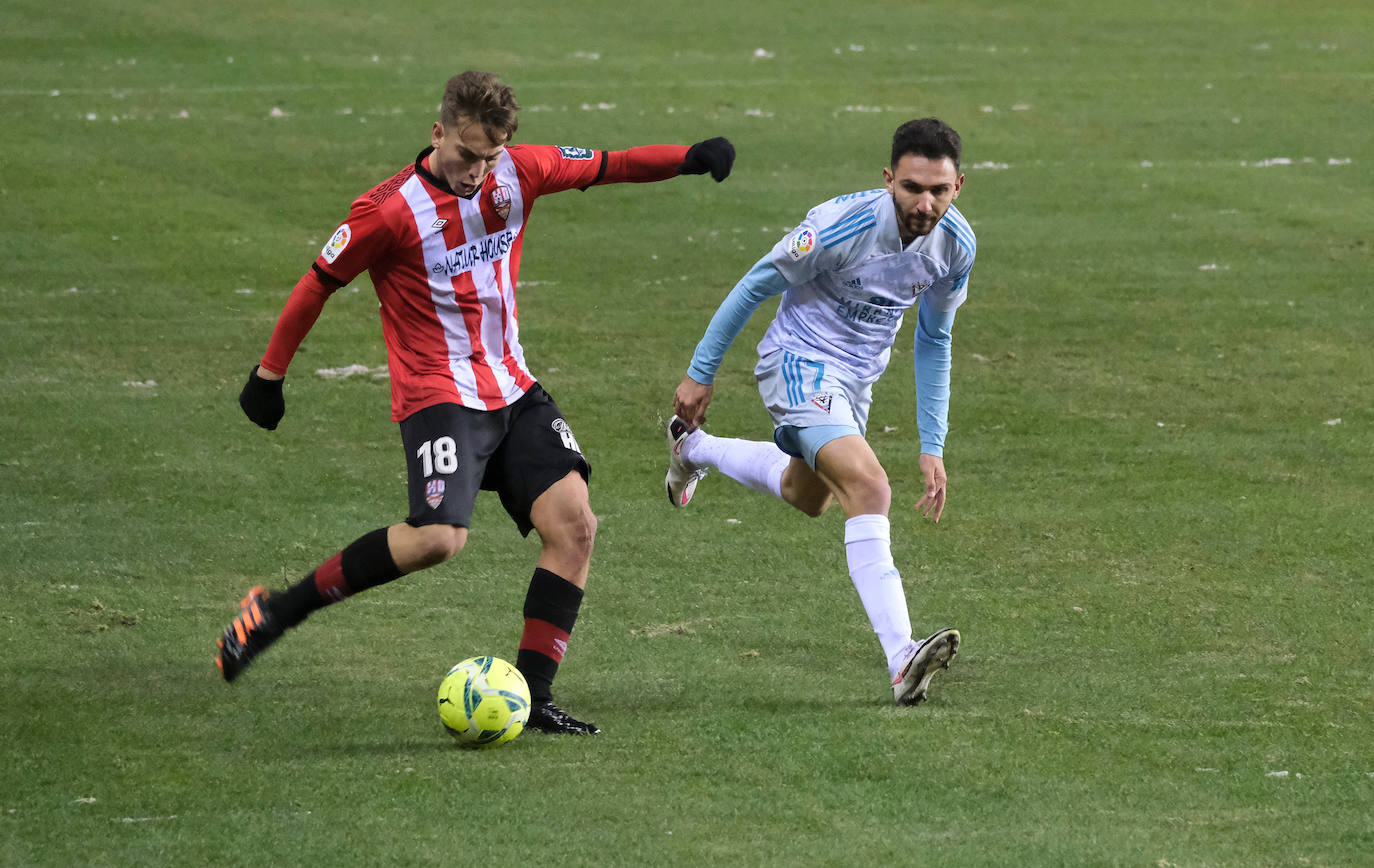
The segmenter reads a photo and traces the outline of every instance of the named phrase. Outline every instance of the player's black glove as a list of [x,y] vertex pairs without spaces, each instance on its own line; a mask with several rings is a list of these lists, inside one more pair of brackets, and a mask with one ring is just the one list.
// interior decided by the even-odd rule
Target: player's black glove
[[249,419],[264,429],[274,430],[284,414],[283,380],[268,380],[258,375],[258,365],[251,370],[247,383],[239,395],[239,404]]
[[721,137],[717,137],[694,144],[690,147],[683,162],[679,168],[679,174],[703,174],[709,172],[716,182],[723,181],[730,173],[735,157],[735,149],[728,139]]

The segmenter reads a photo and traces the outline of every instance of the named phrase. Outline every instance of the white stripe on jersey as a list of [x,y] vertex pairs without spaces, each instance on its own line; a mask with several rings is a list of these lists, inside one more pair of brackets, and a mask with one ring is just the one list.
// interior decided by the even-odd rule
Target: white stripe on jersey
[[[500,262],[501,284],[503,288],[503,303],[507,312],[505,319],[505,341],[509,348],[513,359],[523,373],[530,378],[534,379],[527,366],[519,339],[519,329],[516,315],[515,290],[510,267],[510,256],[505,256]],[[494,172],[498,184],[509,188],[512,208],[506,221],[507,230],[517,239],[522,231],[526,205],[513,161],[508,158],[501,161]]]
[[[469,312],[466,317],[475,318],[476,322],[467,324],[465,328],[475,326],[482,346],[483,360],[489,369],[503,398],[520,392],[513,377],[503,363],[504,355],[501,307],[507,301],[499,293],[492,266],[484,264],[467,273],[474,285],[479,306],[475,313]],[[466,239],[482,238],[487,232],[479,201],[486,192],[479,192],[473,199],[457,199]],[[467,354],[450,353],[450,364],[457,382],[461,378],[475,378],[472,361]],[[500,260],[504,268],[507,257]],[[475,387],[471,394],[477,396]]]
[[436,217],[436,207],[418,175],[413,175],[399,188],[410,207],[421,242],[431,297],[449,349],[450,367],[458,393],[466,405],[486,409],[478,399],[476,379],[468,362],[472,347],[467,328],[461,317],[446,313],[445,308],[453,305],[447,300],[453,296],[453,278],[448,276],[447,269],[448,251],[441,232],[436,232],[433,227]]

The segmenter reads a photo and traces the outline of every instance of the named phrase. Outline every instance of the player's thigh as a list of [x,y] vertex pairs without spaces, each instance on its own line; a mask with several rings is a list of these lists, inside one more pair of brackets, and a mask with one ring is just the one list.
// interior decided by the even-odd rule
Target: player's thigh
[[503,438],[503,423],[498,414],[473,410],[454,404],[439,404],[418,411],[399,423],[406,457],[409,511],[406,523],[414,528],[433,525],[469,526],[476,498],[490,458]]
[[582,503],[586,501],[586,486],[592,471],[571,429],[551,397],[537,384],[512,408],[513,415],[505,438],[488,464],[482,487],[498,492],[503,506],[524,535],[535,527],[532,513],[535,502],[546,492],[571,474],[580,477]]
[[850,435],[837,438],[820,447],[815,456],[815,472],[835,494],[847,511],[853,514],[867,512],[886,512],[890,504],[890,488],[886,472],[871,447],[862,436]]

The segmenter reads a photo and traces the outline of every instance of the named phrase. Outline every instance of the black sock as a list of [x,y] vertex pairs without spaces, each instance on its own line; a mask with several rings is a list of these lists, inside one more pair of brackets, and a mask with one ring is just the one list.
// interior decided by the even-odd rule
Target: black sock
[[525,624],[515,665],[526,678],[533,702],[546,702],[552,699],[551,686],[567,647],[567,643],[576,620],[584,592],[574,584],[545,569],[535,568],[523,609]]
[[387,541],[387,528],[381,528],[366,534],[326,561],[293,586],[268,597],[268,606],[286,627],[292,627],[304,620],[311,612],[359,592],[398,579],[402,574],[391,555]]

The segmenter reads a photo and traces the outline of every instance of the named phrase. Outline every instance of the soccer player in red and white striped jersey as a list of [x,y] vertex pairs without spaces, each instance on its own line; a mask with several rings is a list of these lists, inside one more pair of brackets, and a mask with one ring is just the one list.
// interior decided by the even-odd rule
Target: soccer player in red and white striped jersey
[[448,559],[463,548],[478,488],[494,490],[523,534],[536,529],[543,545],[524,605],[525,626],[515,663],[530,684],[533,703],[529,729],[586,735],[600,730],[568,715],[552,703],[551,686],[571,633],[585,588],[596,523],[588,500],[589,467],[567,423],[527,366],[520,337],[516,291],[523,239],[532,206],[540,195],[610,183],[660,181],[682,174],[710,174],[717,182],[729,175],[735,152],[727,140],[716,137],[691,146],[653,145],[614,151],[511,143],[519,108],[509,87],[492,74],[468,71],[449,80],[429,145],[413,163],[360,197],[291,294],[264,354],[239,398],[246,415],[263,428],[274,429],[284,413],[282,382],[294,354],[332,293],[367,270],[379,296],[391,386],[392,419],[399,423],[407,454],[410,513],[405,521],[366,533],[285,591],[251,590],[220,641],[217,662],[226,680],[233,680],[254,657],[317,608]]

